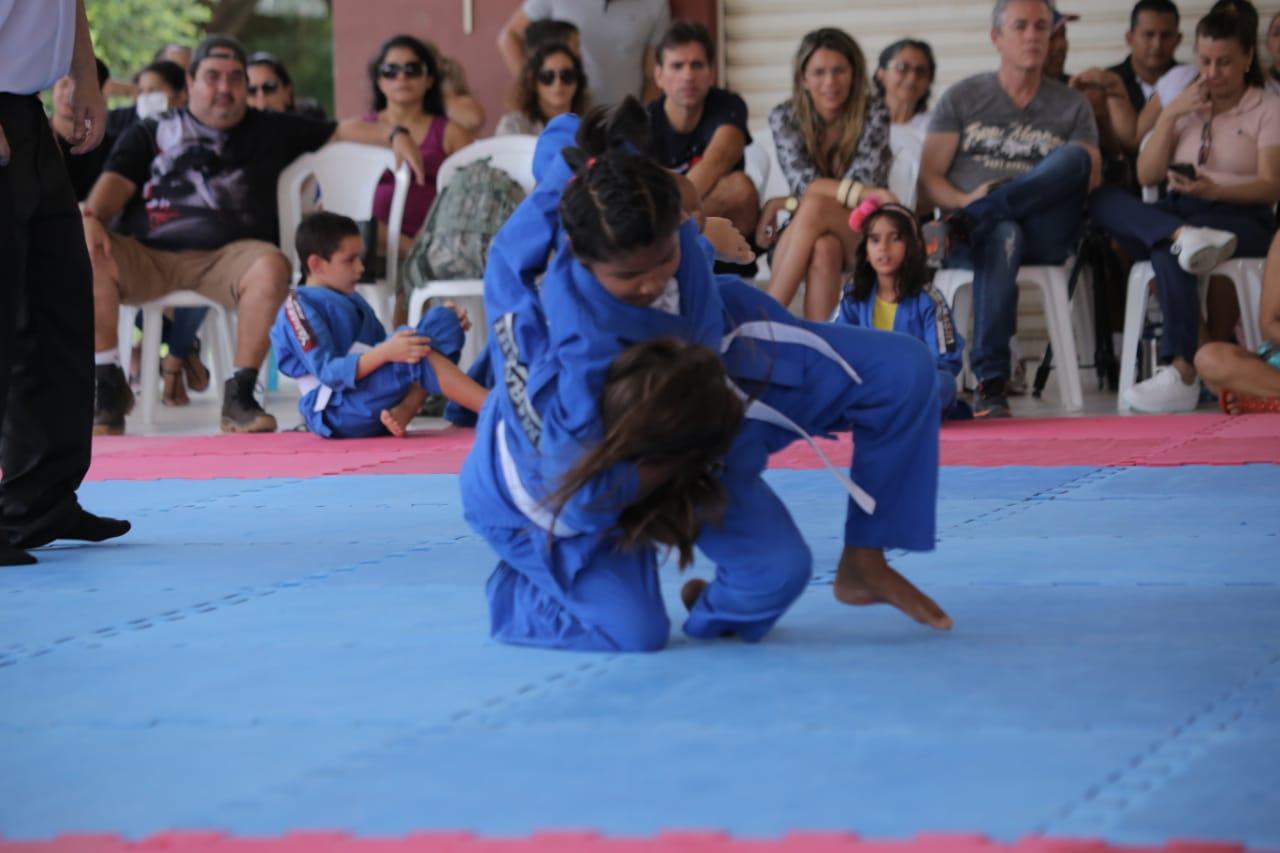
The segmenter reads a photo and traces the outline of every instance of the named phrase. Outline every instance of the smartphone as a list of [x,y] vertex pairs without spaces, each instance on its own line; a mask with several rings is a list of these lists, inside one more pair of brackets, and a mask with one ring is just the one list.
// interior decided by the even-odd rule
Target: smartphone
[[1168,167],[1168,171],[1178,174],[1190,180],[1196,180],[1197,176],[1197,171],[1195,166],[1189,163],[1171,163]]

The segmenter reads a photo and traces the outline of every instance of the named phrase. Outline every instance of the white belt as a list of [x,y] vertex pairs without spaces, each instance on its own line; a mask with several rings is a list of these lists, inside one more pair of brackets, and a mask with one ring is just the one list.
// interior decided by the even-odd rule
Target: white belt
[[[322,385],[314,374],[305,374],[295,378],[300,390],[300,394],[304,397],[315,389],[320,388],[312,407],[313,412],[321,412],[326,408],[334,392],[332,388],[326,385]],[[347,354],[362,354],[371,350],[371,346],[361,342],[355,342],[350,348]]]
[[503,478],[508,491],[520,512],[536,525],[556,536],[564,538],[579,535],[579,532],[562,522],[549,510],[530,495],[520,479],[517,467],[508,447],[504,422],[499,417],[496,421],[496,441]]
[[[722,338],[721,353],[726,352],[737,337],[791,343],[810,347],[838,364],[853,381],[861,385],[861,379],[851,365],[822,337],[801,327],[764,321],[755,321],[740,325]],[[835,466],[810,434],[783,413],[759,400],[753,400],[746,407],[745,417],[771,424],[791,431],[803,438],[821,460],[829,472],[840,482],[857,506],[869,515],[875,514],[876,500],[862,489],[842,470]],[[730,385],[743,400],[747,400],[747,395],[730,381]]]

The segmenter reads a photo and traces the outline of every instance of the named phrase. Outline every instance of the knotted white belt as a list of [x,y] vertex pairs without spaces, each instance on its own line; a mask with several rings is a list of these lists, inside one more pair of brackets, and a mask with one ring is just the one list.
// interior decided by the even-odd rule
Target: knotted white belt
[[[323,385],[314,374],[305,374],[295,378],[300,390],[300,395],[304,397],[313,390],[319,388],[320,390],[312,406],[313,412],[321,412],[326,408],[334,392],[330,386]],[[362,354],[373,349],[370,345],[361,342],[357,342],[352,344],[346,355]]]
[[[839,365],[854,383],[862,384],[862,380],[852,366],[822,337],[801,327],[764,321],[754,321],[740,325],[722,338],[721,353],[725,353],[736,339],[741,338],[797,344],[813,349]],[[793,432],[805,440],[827,469],[847,491],[857,506],[869,515],[875,514],[876,500],[862,489],[842,470],[835,466],[811,435],[783,413],[759,400],[748,402],[744,417],[774,425]],[[730,380],[731,387],[745,402],[749,397]]]

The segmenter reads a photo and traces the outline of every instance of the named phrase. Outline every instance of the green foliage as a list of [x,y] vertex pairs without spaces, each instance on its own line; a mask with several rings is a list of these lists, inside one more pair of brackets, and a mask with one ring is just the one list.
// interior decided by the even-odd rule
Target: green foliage
[[210,7],[195,0],[85,0],[86,12],[93,38],[96,55],[108,65],[114,79],[124,80],[149,63],[155,51],[166,44],[175,42],[193,45],[203,36],[203,26],[210,18]]

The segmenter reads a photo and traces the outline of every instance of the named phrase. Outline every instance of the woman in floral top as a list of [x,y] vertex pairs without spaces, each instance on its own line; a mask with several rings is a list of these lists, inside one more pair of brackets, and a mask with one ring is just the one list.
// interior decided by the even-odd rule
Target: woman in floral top
[[[757,246],[772,250],[769,293],[788,306],[802,281],[807,282],[803,316],[812,320],[828,320],[839,300],[844,270],[851,268],[857,237],[848,226],[849,210],[870,197],[885,203],[896,200],[886,187],[891,161],[889,146],[889,115],[883,101],[871,94],[865,57],[854,39],[840,29],[822,28],[804,36],[794,59],[793,96],[772,110],[769,119],[779,161],[792,195],[767,201],[757,231]],[[785,210],[792,214],[783,231],[777,228],[778,213]]]

